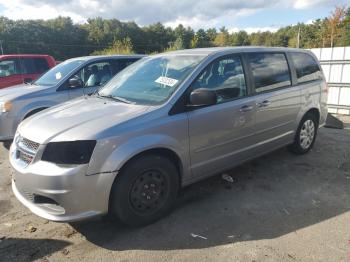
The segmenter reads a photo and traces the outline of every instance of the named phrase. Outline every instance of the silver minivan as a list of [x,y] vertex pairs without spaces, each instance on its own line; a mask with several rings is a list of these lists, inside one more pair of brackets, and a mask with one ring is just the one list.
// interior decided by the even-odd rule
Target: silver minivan
[[80,220],[112,212],[124,223],[135,226],[150,224],[169,212],[180,188],[207,177],[227,170],[243,162],[287,145],[294,153],[305,154],[312,148],[316,138],[318,128],[325,123],[326,116],[327,86],[318,61],[311,52],[297,49],[279,48],[238,48],[215,48],[184,50],[160,54],[141,59],[118,74],[95,95],[71,101],[44,111],[21,123],[10,150],[10,161],[14,171],[12,185],[13,191],[17,198],[34,213],[49,220],[66,222]]
[[103,86],[117,73],[134,62],[145,56],[143,55],[112,55],[108,56],[95,56],[79,57],[66,60],[53,68],[44,74],[38,79],[32,83],[19,85],[0,90],[0,141],[10,142],[14,137],[18,124],[25,119],[45,109],[63,102],[85,95],[91,94]]

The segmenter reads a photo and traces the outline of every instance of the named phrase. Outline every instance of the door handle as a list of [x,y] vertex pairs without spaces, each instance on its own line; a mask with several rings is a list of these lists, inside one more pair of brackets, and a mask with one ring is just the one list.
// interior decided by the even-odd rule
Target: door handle
[[252,110],[253,108],[253,106],[244,105],[244,107],[243,105],[240,109],[240,112],[247,112]]
[[270,101],[266,100],[265,100],[262,102],[258,103],[258,107],[266,107],[270,105]]

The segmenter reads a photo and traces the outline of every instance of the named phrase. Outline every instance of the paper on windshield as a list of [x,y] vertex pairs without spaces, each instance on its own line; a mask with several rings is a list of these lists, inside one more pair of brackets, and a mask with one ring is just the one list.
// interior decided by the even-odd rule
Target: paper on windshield
[[56,76],[56,80],[60,80],[62,77],[62,76],[61,72],[57,72],[59,73],[56,73],[55,78]]
[[161,84],[171,87],[172,87],[179,81],[176,79],[174,79],[167,77],[162,76],[160,77],[159,78],[155,80],[155,82]]

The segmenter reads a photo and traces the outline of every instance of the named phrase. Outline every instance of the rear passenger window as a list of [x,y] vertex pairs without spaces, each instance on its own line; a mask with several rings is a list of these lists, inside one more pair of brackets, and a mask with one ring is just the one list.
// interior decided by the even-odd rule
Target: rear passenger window
[[262,92],[272,90],[291,85],[291,78],[289,69],[285,54],[275,53],[252,53],[248,54],[248,58],[252,72],[253,76],[253,80],[255,84],[255,92]]
[[49,69],[49,67],[46,60],[43,58],[20,58],[20,62],[23,74],[41,74],[45,72]]
[[218,98],[218,103],[226,102],[246,95],[246,84],[242,65],[240,57],[235,56],[229,56],[216,60],[207,66],[197,79],[192,85],[192,90],[200,88],[206,88],[215,90]]
[[34,62],[32,58],[20,58],[20,62],[22,70],[22,74],[36,74],[37,72]]
[[139,59],[121,59],[119,60],[114,60],[113,63],[113,68],[112,66],[113,73],[114,75],[118,73],[125,68],[138,60]]
[[36,70],[37,73],[41,74],[47,71],[48,71],[49,67],[47,62],[46,59],[42,58],[38,58],[34,59],[34,62]]
[[295,68],[298,81],[298,83],[301,83],[322,79],[322,75],[319,67],[316,61],[315,60],[311,55],[303,53],[291,53],[292,60]]

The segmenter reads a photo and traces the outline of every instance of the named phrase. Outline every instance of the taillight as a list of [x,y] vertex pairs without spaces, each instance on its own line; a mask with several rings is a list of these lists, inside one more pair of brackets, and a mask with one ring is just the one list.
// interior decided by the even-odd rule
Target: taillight
[[327,95],[329,91],[329,87],[327,83],[325,85],[325,89],[323,90]]

